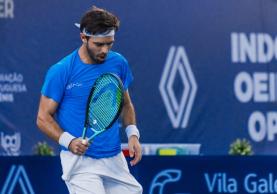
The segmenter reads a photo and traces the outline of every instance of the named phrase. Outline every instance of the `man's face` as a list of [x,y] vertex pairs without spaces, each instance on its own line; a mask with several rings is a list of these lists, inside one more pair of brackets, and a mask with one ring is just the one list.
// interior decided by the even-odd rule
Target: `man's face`
[[104,62],[106,58],[108,53],[112,46],[114,42],[114,36],[109,36],[111,37],[90,37],[87,42],[86,46],[88,54],[92,61],[98,64],[100,64]]

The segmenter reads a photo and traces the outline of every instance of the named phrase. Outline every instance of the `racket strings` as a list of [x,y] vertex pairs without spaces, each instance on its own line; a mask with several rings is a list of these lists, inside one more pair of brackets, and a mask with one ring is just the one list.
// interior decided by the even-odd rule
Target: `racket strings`
[[107,114],[107,110],[105,111],[103,111],[104,106],[102,105],[100,108],[99,103],[97,109],[96,107],[90,111],[90,117],[89,115],[90,125],[94,126],[92,125],[98,125],[100,129],[101,128],[105,127],[110,121],[110,119]]
[[90,122],[90,126],[91,126],[96,130],[101,130],[110,124],[110,123],[113,119],[116,114],[113,109],[109,110],[106,110],[104,113],[103,108],[106,106],[102,106],[102,107],[97,108],[97,110],[93,110],[89,118]]
[[[118,80],[112,76],[105,76],[97,82],[94,93],[95,94],[91,99],[90,103],[89,108],[88,122],[91,127],[97,131],[98,130],[102,130],[108,126],[113,120],[117,113],[120,108],[121,103],[123,96],[122,90],[120,86],[120,84]],[[102,92],[103,88],[105,88],[105,92]],[[97,96],[96,100],[93,98]]]
[[[111,92],[104,94],[101,95],[105,95],[98,99],[97,103],[98,107],[97,105],[93,110],[92,108],[92,112],[101,113],[99,114],[105,115],[105,117],[101,117],[103,121],[107,123],[108,122],[112,119],[111,118],[115,116],[120,107],[120,99],[122,95],[120,95],[116,94],[116,95]],[[115,103],[111,102],[115,100]],[[108,110],[104,110],[108,108],[110,109]]]

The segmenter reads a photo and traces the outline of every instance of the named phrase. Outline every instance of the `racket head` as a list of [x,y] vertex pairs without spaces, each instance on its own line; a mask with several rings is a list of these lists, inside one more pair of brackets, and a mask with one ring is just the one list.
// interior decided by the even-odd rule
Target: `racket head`
[[[91,129],[95,133],[100,133],[111,127],[118,118],[121,112],[123,104],[124,96],[123,84],[118,76],[112,73],[105,73],[96,79],[96,80],[91,90],[87,101],[86,112],[85,126],[84,130]],[[85,137],[87,132],[85,131],[83,134],[83,138]]]

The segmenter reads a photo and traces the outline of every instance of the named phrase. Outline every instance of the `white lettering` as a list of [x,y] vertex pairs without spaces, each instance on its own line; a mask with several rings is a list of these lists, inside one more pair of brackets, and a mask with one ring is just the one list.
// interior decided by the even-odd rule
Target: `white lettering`
[[268,63],[274,59],[277,59],[277,38],[273,37],[266,33],[252,33],[248,34],[244,33],[238,33],[235,32],[231,33],[231,54],[232,62],[235,63],[245,63],[248,61],[252,63]]
[[269,36],[271,35],[265,34],[258,34],[257,37],[258,55],[258,59],[260,63],[265,63],[270,62],[274,55],[273,48],[274,48],[274,44],[273,39]]
[[268,74],[266,73],[254,73],[253,78],[253,84],[255,89],[254,90],[254,101],[257,102],[267,102],[269,101],[268,88],[268,82],[267,84],[268,78]]
[[258,142],[263,141],[266,135],[266,123],[264,115],[260,112],[257,111],[252,113],[248,121],[248,129],[250,136],[254,141]]
[[246,59],[249,58],[250,62],[254,63],[257,62],[256,55],[256,42],[255,40],[256,38],[254,33],[252,33],[251,32],[250,37],[248,41],[246,34],[242,33],[241,32],[239,36],[240,38],[240,61],[244,63],[248,60]]
[[22,74],[14,72],[15,73],[0,73],[0,82],[5,82],[12,83],[16,82],[19,83],[23,82],[24,77],[23,76]]
[[250,102],[250,100],[253,100],[254,102],[258,102],[262,103],[267,102],[276,102],[276,73],[256,72],[254,72],[252,76],[249,73],[245,72],[240,72],[236,77],[234,83],[234,91],[237,98],[240,102],[245,103]]
[[12,92],[16,93],[25,92],[27,91],[26,85],[24,84],[0,84],[0,92]]
[[243,103],[249,102],[251,100],[253,93],[253,88],[252,79],[250,75],[246,72],[241,72],[236,76],[234,86],[235,93],[238,100]]
[[1,93],[0,94],[0,102],[13,102],[14,101],[14,97],[13,94],[9,93],[7,94],[3,93],[5,94]]
[[269,141],[273,141],[275,140],[275,136],[277,133],[277,112],[268,112],[267,115],[267,119],[268,135],[268,139]]
[[259,111],[254,111],[250,116],[248,122],[248,128],[249,134],[253,141],[260,142],[266,139],[266,140],[270,141],[274,141],[277,133],[277,112],[270,111],[265,114]]
[[239,61],[239,56],[238,52],[239,48],[238,41],[238,34],[236,33],[231,33],[231,52],[232,62],[234,63],[238,63]]
[[14,4],[13,0],[0,0],[0,18],[14,18]]

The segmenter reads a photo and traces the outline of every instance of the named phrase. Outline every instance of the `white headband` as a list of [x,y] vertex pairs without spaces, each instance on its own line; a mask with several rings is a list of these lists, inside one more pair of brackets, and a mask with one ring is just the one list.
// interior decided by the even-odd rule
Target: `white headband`
[[[92,34],[89,32],[84,28],[82,32],[84,34],[87,36],[92,37],[98,38],[101,37],[99,38],[106,37],[110,37],[115,35],[115,30],[113,29],[111,29],[101,33]],[[80,29],[80,24],[76,23],[74,25]]]

